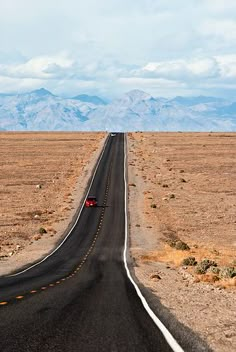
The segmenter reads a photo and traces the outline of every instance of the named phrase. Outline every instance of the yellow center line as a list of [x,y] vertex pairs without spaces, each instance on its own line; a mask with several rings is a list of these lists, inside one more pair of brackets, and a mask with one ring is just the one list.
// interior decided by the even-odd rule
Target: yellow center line
[[19,300],[24,298],[24,296],[18,296],[15,298]]
[[[60,284],[61,282],[73,277],[81,268],[86,261],[87,258],[91,252],[95,244],[99,233],[102,226],[103,219],[105,210],[103,209],[101,214],[99,226],[91,246],[83,259],[81,263],[73,273],[66,277],[56,282],[56,284]],[[56,285],[52,283],[47,287],[45,286],[41,287],[41,290],[45,290],[49,287],[53,287]],[[0,302],[0,306],[6,305],[10,302],[5,301],[1,301],[3,302]],[[107,196],[108,192],[108,187],[107,189],[105,198],[103,204],[106,205]],[[23,299],[25,297],[23,296],[17,296],[16,299],[19,300]],[[30,293],[32,294],[37,293],[37,290],[31,290]]]

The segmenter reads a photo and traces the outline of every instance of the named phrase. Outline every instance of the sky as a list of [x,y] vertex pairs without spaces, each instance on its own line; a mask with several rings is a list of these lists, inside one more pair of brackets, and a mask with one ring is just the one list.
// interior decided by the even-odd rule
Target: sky
[[43,87],[58,95],[69,97],[84,93],[98,95],[104,98],[112,99],[132,89],[143,90],[154,96],[172,97],[178,95],[188,96],[199,95],[218,96],[231,99],[236,97],[236,0],[82,0],[0,0],[0,93],[22,93]]

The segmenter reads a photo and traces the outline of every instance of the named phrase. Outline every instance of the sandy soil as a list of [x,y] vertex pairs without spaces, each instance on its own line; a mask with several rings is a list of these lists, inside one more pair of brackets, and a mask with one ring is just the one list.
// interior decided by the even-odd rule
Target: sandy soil
[[[161,302],[165,306],[183,323],[199,334],[217,352],[236,351],[236,333],[235,329],[236,319],[235,311],[236,303],[236,277],[231,278],[227,277],[236,265],[236,157],[236,134],[198,133],[131,133],[128,138],[129,191],[131,241],[131,254],[135,263],[135,273],[138,279],[153,291]],[[183,265],[182,260],[190,256],[199,264],[205,258],[215,262],[217,267],[211,266],[204,275],[196,271],[196,266]],[[177,242],[187,244],[190,249],[186,250],[176,249]]]
[[[55,245],[63,236],[82,200],[87,183],[99,154],[104,144],[105,133],[0,133],[0,166],[1,170],[0,177],[0,275],[4,275],[40,258],[53,249]],[[46,233],[40,233],[40,228],[46,229]]]

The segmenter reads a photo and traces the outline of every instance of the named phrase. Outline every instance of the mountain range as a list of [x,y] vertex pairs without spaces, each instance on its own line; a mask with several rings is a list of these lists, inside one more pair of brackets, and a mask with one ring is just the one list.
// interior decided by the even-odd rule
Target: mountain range
[[95,131],[103,130],[112,131],[214,131],[236,131],[236,102],[218,98],[202,96],[194,97],[176,97],[171,99],[156,97],[139,90],[133,90],[125,94],[120,98],[108,103],[99,97],[95,96],[90,96],[85,94],[76,96],[72,98],[63,98],[55,95],[43,88],[27,93],[14,95],[0,94],[0,130],[5,131]]

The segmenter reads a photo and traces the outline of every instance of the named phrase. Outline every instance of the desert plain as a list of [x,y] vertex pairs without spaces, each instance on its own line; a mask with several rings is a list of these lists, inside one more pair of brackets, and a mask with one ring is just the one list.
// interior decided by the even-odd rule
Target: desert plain
[[[234,274],[236,259],[236,133],[138,133],[127,134],[130,244],[130,253],[136,279],[151,291],[153,296],[181,322],[199,335],[215,352],[236,351],[235,315],[236,297],[236,283]],[[10,133],[0,133],[0,275],[4,275],[40,258],[50,251],[65,236],[65,231],[82,201],[90,175],[103,146],[106,137],[105,133]]]
[[89,177],[103,146],[106,135],[105,133],[51,133],[47,132],[18,133],[0,133],[0,266],[0,275],[6,274],[40,258],[50,252],[59,240],[65,235],[65,231],[82,201]]
[[236,264],[236,133],[140,133],[128,134],[129,201],[131,238],[130,244],[135,274],[140,282],[150,289],[173,314],[181,322],[198,333],[215,352],[236,351],[236,274],[235,270]]

